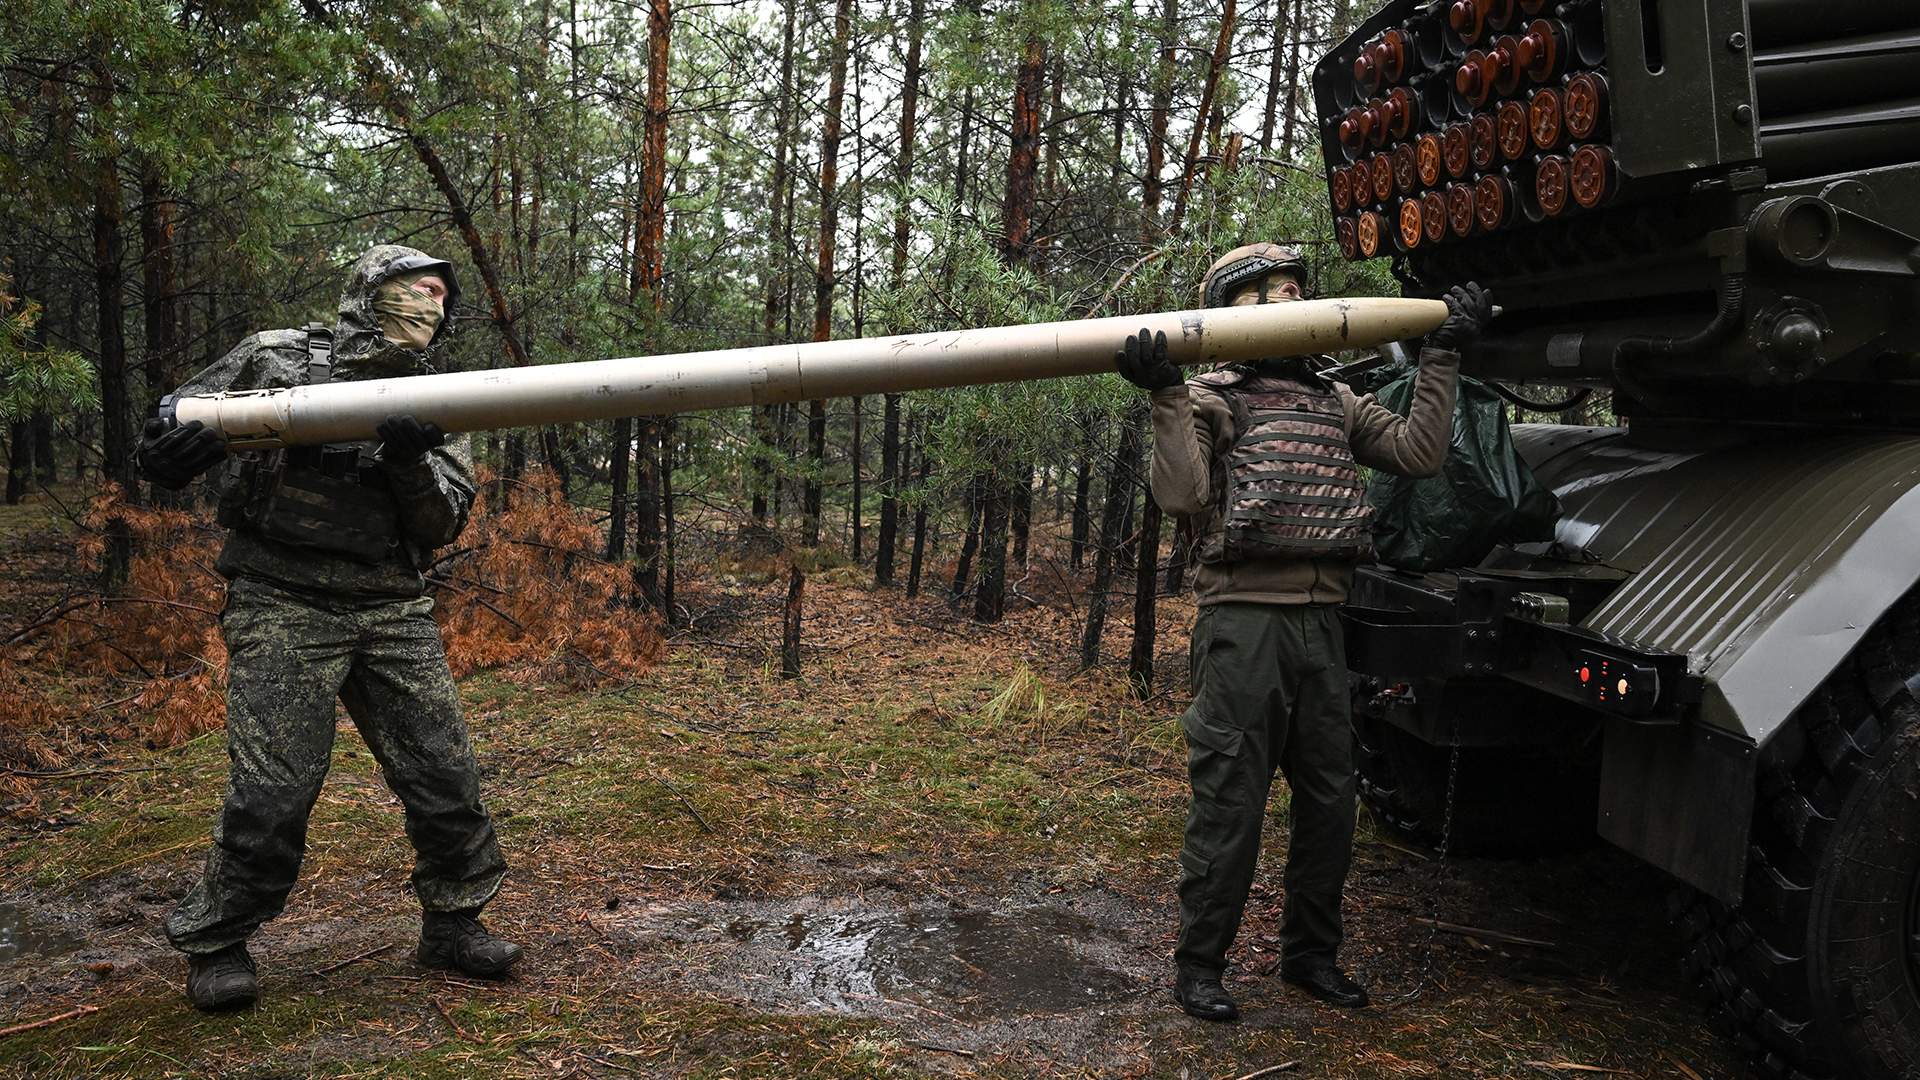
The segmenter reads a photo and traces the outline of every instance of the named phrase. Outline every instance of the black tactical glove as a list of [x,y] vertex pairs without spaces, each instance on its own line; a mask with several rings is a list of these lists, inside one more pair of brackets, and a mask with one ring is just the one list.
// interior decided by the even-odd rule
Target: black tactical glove
[[198,476],[223,460],[227,454],[226,441],[222,433],[196,420],[182,426],[159,418],[150,418],[144,423],[138,457],[142,470],[152,482],[170,490],[182,490]]
[[1115,366],[1121,375],[1135,385],[1150,392],[1181,385],[1186,381],[1179,367],[1169,361],[1165,332],[1151,333],[1143,328],[1136,337],[1127,337],[1122,350],[1116,353]]
[[1442,298],[1449,308],[1449,315],[1445,322],[1426,339],[1429,346],[1450,351],[1458,351],[1477,339],[1492,316],[1492,307],[1489,292],[1479,284],[1470,282],[1450,289]]
[[437,424],[420,422],[410,414],[389,417],[375,428],[376,433],[383,442],[380,458],[387,464],[409,464],[417,462],[429,451],[445,444],[447,438],[444,432]]

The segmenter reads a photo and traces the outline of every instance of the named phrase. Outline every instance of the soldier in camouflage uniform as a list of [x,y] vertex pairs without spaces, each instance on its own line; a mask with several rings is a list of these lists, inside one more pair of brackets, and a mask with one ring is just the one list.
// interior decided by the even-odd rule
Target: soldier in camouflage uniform
[[[202,1010],[243,1007],[257,1000],[257,978],[245,939],[282,909],[300,868],[308,819],[328,768],[339,698],[405,806],[406,831],[417,855],[411,883],[424,911],[418,957],[426,965],[487,977],[503,976],[521,949],[486,932],[476,915],[497,891],[506,870],[491,820],[479,797],[477,767],[421,572],[429,550],[452,543],[466,523],[475,492],[469,441],[404,415],[379,425],[380,443],[227,454],[221,434],[199,425],[150,420],[141,440],[142,469],[158,484],[176,489],[226,459],[219,520],[230,529],[217,566],[230,583],[221,623],[230,658],[226,725],[230,763],[229,783],[202,879],[165,921],[168,939],[189,957],[188,996]],[[175,393],[189,395],[424,373],[428,347],[442,336],[458,290],[450,265],[411,248],[383,244],[368,251],[352,268],[332,333],[319,326],[254,334]]]
[[[1191,646],[1194,701],[1184,715],[1192,798],[1180,860],[1180,924],[1174,998],[1185,1011],[1204,1020],[1231,1021],[1239,1015],[1221,979],[1251,889],[1269,792],[1277,770],[1289,781],[1292,811],[1281,935],[1281,977],[1324,1001],[1353,1008],[1367,1004],[1367,994],[1336,963],[1342,936],[1340,908],[1355,826],[1355,789],[1343,637],[1335,608],[1345,600],[1354,563],[1370,557],[1369,516],[1358,466],[1423,477],[1439,471],[1450,441],[1460,347],[1474,339],[1490,311],[1483,290],[1465,285],[1446,296],[1451,316],[1424,344],[1410,415],[1405,418],[1318,375],[1328,358],[1297,358],[1226,367],[1189,380],[1168,360],[1164,335],[1130,338],[1115,360],[1123,376],[1151,393],[1154,434],[1151,493],[1195,538],[1198,613]],[[1289,301],[1304,295],[1304,264],[1297,252],[1270,243],[1236,248],[1215,262],[1202,281],[1207,307]]]

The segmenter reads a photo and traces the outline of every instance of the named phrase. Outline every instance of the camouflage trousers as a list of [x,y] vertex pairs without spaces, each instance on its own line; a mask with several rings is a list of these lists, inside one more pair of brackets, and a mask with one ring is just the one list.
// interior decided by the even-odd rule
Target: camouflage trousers
[[1188,743],[1192,799],[1180,858],[1180,931],[1175,957],[1181,969],[1218,974],[1235,939],[1251,889],[1269,794],[1276,771],[1286,776],[1290,790],[1291,825],[1284,878],[1285,906],[1280,936],[1282,967],[1296,969],[1334,958],[1342,941],[1341,899],[1351,860],[1356,811],[1347,676],[1342,631],[1335,606],[1222,603],[1201,607],[1192,639],[1193,702],[1182,719]]
[[175,947],[190,954],[211,952],[241,941],[281,911],[297,879],[310,814],[326,775],[336,727],[335,699],[342,701],[405,810],[405,829],[417,855],[411,885],[425,910],[476,910],[495,894],[506,870],[490,818],[479,798],[477,768],[429,598],[359,599],[312,598],[245,576],[233,580],[221,624],[230,657],[226,728],[230,768],[223,810],[216,823],[202,879],[166,919],[166,934]]

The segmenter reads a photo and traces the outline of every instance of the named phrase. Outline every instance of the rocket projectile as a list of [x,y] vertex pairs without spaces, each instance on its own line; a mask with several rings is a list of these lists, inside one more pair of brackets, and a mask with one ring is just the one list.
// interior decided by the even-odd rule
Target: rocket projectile
[[414,376],[176,398],[169,405],[180,424],[197,420],[224,432],[235,449],[372,440],[375,426],[390,416],[410,414],[451,433],[883,393],[1109,373],[1125,338],[1143,328],[1166,333],[1171,360],[1186,366],[1332,352],[1418,337],[1438,327],[1448,313],[1440,301],[1394,298],[1350,298],[1110,317],[1072,321]]

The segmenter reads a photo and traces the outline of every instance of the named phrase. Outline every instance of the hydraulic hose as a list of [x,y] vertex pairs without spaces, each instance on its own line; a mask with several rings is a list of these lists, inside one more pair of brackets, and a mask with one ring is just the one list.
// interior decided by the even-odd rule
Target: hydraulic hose
[[1747,274],[1743,271],[1726,273],[1720,279],[1718,287],[1718,307],[1713,319],[1698,331],[1685,337],[1663,337],[1641,336],[1624,339],[1616,346],[1612,364],[1612,372],[1616,382],[1638,401],[1649,404],[1670,399],[1650,387],[1641,373],[1631,370],[1639,359],[1673,359],[1691,356],[1723,343],[1739,333],[1745,322]]
[[1538,402],[1531,400],[1496,382],[1488,384],[1499,396],[1518,407],[1532,412],[1549,413],[1563,412],[1578,406],[1590,398],[1594,391],[1591,387],[1577,389],[1563,400],[1552,402]]

